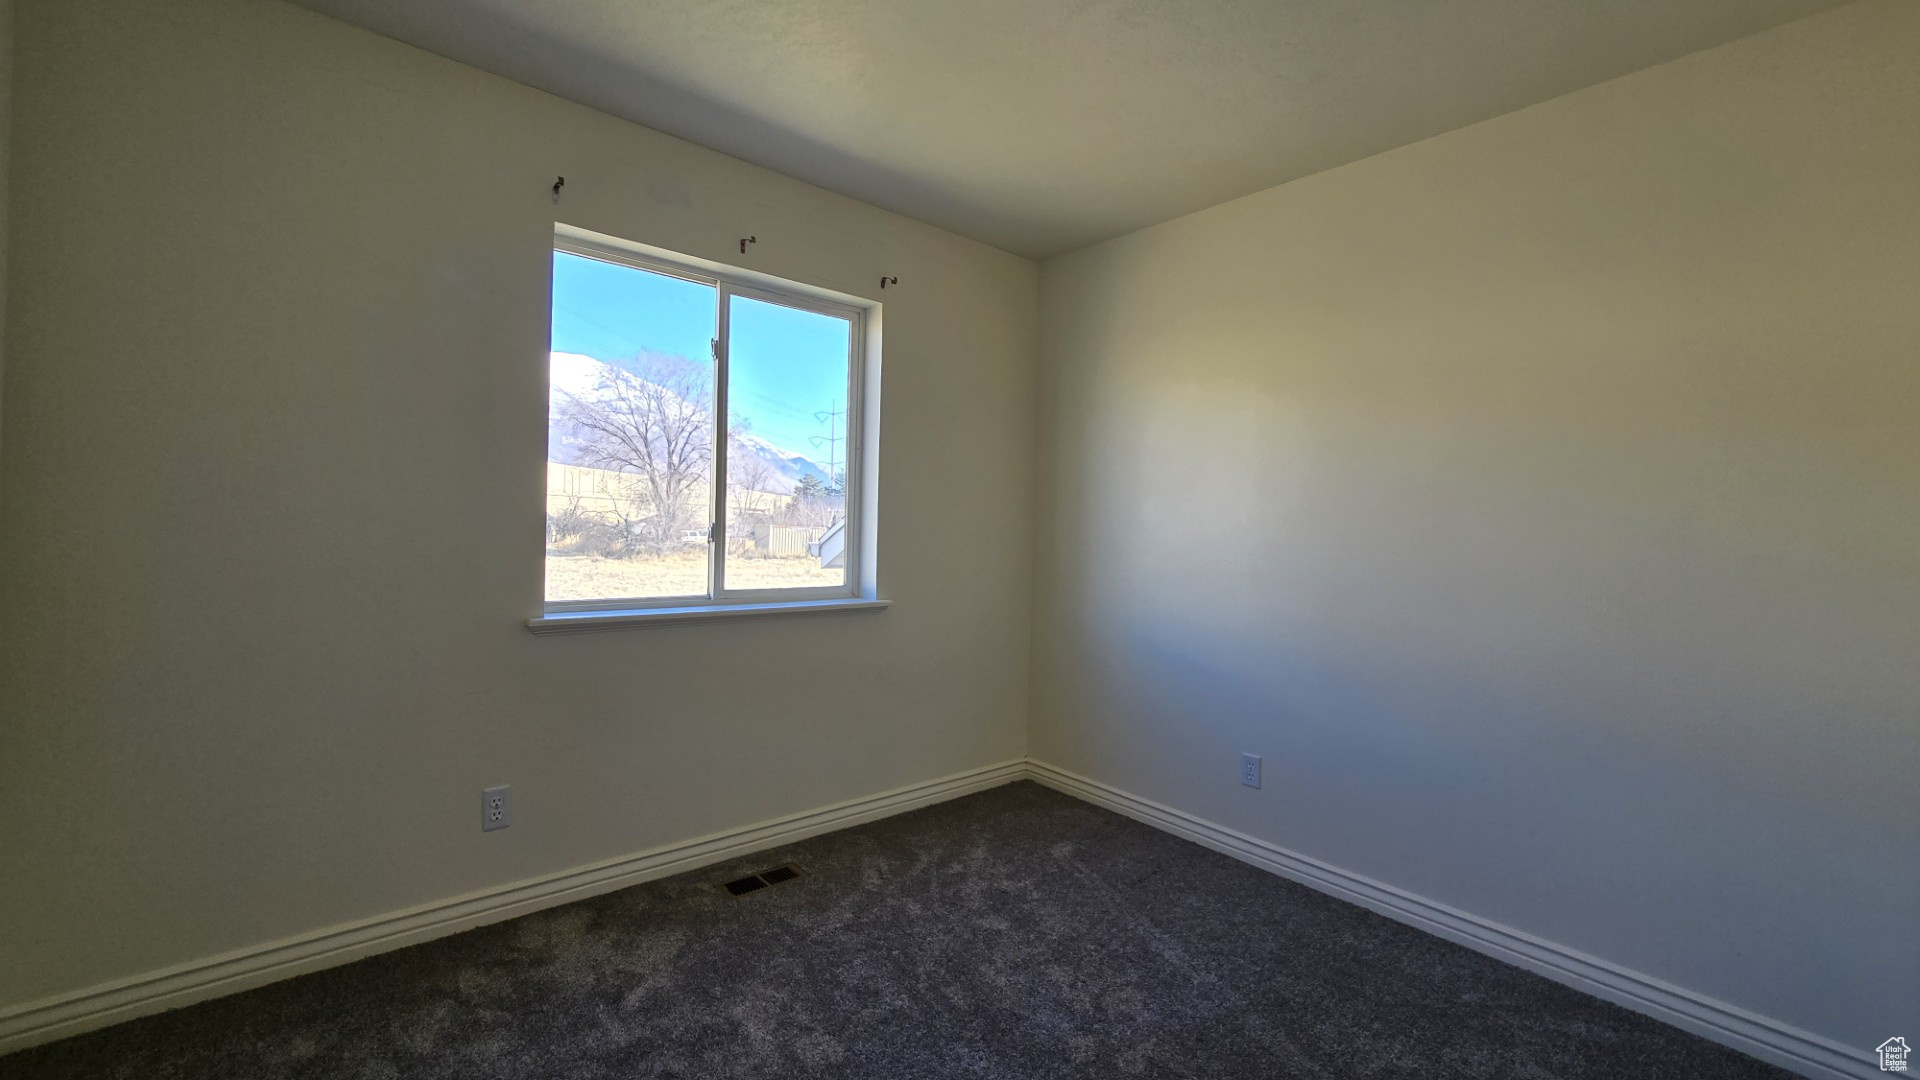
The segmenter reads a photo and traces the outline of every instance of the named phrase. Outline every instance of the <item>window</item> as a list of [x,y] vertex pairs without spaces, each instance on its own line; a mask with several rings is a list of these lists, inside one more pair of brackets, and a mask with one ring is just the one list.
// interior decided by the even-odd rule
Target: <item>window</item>
[[545,596],[548,622],[582,614],[718,608],[855,599],[861,592],[862,383],[866,357],[868,309],[862,300],[563,230],[557,233],[553,259],[546,510]]

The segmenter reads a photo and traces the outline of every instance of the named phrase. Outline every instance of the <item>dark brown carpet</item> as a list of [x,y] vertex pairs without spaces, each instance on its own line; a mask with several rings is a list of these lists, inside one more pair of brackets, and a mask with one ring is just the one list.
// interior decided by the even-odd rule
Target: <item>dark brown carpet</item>
[[[1728,1050],[1026,781],[769,852],[0,1058],[6,1080],[226,1078],[846,1078],[1200,1078],[1499,1077],[1705,1080],[1789,1075]],[[785,861],[800,864],[806,877],[734,899],[718,883]]]

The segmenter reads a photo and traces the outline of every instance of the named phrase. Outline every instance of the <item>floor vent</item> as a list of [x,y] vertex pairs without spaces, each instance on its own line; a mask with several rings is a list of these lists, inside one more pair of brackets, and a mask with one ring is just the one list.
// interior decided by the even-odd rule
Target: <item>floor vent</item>
[[798,871],[793,865],[786,865],[763,872],[759,875],[763,881],[770,885],[780,884],[800,876]]
[[788,864],[724,883],[724,888],[732,895],[737,897],[795,879],[801,876],[799,869],[792,864]]

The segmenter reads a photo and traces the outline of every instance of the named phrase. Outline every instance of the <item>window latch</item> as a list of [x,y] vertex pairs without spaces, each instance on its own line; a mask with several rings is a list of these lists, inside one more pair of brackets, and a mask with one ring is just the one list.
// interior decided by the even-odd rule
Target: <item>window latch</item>
[[707,540],[711,544],[717,542],[718,536],[718,522],[710,523]]

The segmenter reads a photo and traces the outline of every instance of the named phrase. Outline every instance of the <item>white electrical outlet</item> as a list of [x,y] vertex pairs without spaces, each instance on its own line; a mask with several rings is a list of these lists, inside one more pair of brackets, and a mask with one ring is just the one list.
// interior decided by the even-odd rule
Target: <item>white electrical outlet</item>
[[1243,754],[1241,761],[1241,783],[1245,786],[1257,789],[1261,787],[1262,758],[1258,755],[1248,754]]
[[506,828],[512,824],[512,810],[510,786],[503,785],[484,789],[482,825],[483,831],[489,831]]

